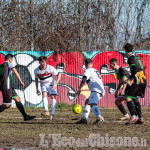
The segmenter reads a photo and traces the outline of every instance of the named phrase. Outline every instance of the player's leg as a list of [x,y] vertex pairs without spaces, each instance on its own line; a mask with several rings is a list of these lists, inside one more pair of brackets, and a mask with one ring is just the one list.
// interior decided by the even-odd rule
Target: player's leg
[[10,97],[12,97],[12,93],[10,89],[1,89],[2,94],[3,98],[3,103],[4,104],[0,105],[0,112],[2,112],[6,109],[10,107],[11,105],[12,98]]
[[44,113],[42,113],[42,115],[47,116],[49,116],[48,101],[47,97],[47,93],[48,92],[44,91],[42,93],[42,98],[44,109]]
[[0,106],[0,112],[4,112],[3,111],[11,106],[11,104],[3,104],[1,105]]
[[50,120],[53,120],[54,118],[56,105],[56,100],[55,95],[51,95],[51,115]]
[[129,120],[130,118],[130,117],[124,107],[122,103],[123,100],[124,102],[124,97],[117,97],[115,101],[115,104],[123,115],[124,116],[119,119],[122,120]]
[[42,84],[44,85],[41,85],[42,96],[42,100],[44,108],[44,113],[40,114],[44,116],[49,116],[48,104],[47,93],[48,93],[47,89],[47,85],[46,84]]
[[57,94],[58,96],[57,89],[53,89],[51,85],[48,87],[47,88],[48,93],[51,97],[51,115],[50,120],[53,120],[54,118],[55,112],[56,102],[56,98],[55,98]]
[[130,120],[125,124],[128,124],[135,123],[137,120],[136,114],[137,116],[137,114],[134,103],[133,104],[132,98],[134,98],[138,96],[139,94],[138,86],[135,84],[130,85],[132,86],[127,87],[125,93],[125,97],[127,104],[127,106],[131,115],[131,116]]
[[96,122],[93,123],[96,124],[100,122],[100,121],[104,121],[104,119],[102,115],[101,114],[99,107],[98,108],[97,104],[91,104],[92,110],[94,114],[95,114],[97,118]]
[[126,97],[127,106],[131,115],[131,117],[129,121],[125,123],[128,124],[135,123],[137,120],[135,112],[135,107],[131,97],[126,96],[128,97]]
[[135,106],[136,111],[138,116],[138,118],[142,118],[141,108],[141,104],[139,103],[138,98],[133,98],[132,100]]
[[100,110],[98,106],[98,102],[103,96],[99,93],[95,92],[91,92],[91,95],[90,95],[88,104],[91,105],[92,110],[95,115],[96,115],[97,119],[95,123],[93,124],[97,124],[101,121],[104,121],[104,119],[102,115],[101,114]]
[[87,122],[90,112],[90,105],[88,105],[89,98],[88,100],[87,98],[85,102],[84,111],[83,118],[77,122],[75,123],[78,124],[87,124]]
[[24,121],[27,121],[35,118],[37,116],[33,116],[27,115],[24,109],[24,107],[21,102],[20,97],[17,95],[15,95],[11,98],[14,99],[17,107],[21,114],[23,115]]

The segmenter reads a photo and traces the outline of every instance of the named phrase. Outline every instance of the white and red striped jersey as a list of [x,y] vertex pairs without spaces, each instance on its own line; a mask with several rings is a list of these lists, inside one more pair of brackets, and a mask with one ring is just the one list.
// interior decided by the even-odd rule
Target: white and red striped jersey
[[54,75],[58,75],[59,72],[52,66],[51,65],[47,65],[47,68],[44,70],[40,70],[40,68],[38,67],[34,70],[35,78],[39,78],[40,79],[40,83],[42,84],[45,83],[51,83],[51,85],[53,85],[55,81],[53,74]]

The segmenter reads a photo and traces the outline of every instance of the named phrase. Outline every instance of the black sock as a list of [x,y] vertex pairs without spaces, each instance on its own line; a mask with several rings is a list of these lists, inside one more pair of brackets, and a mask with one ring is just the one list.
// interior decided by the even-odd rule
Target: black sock
[[127,102],[127,106],[131,115],[131,116],[135,115],[135,107],[132,101],[128,101],[130,102]]
[[0,106],[0,112],[3,112],[6,108],[7,110],[7,106],[3,104],[1,105]]
[[141,112],[141,106],[139,102],[135,102],[134,105],[135,103],[135,108],[137,112],[138,117],[141,118],[142,117]]
[[127,113],[123,105],[121,104],[118,106],[117,106],[120,111],[121,111],[123,115],[126,115]]
[[27,115],[21,102],[16,102],[16,105],[19,110],[23,116],[25,118]]

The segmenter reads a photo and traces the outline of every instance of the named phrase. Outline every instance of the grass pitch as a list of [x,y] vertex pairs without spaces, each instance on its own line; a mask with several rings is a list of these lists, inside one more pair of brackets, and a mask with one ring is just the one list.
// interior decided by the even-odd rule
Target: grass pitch
[[[83,117],[83,113],[79,114],[74,114],[72,111],[72,107],[64,104],[62,105],[57,105],[56,113],[55,116],[55,120],[51,121],[50,122],[49,117],[42,117],[41,114],[43,111],[43,109],[36,109],[26,108],[27,113],[31,115],[37,115],[36,119],[26,122],[24,122],[22,117],[20,113],[17,109],[9,109],[2,113],[0,113],[0,148],[9,147],[15,148],[38,149],[79,149],[124,149],[149,150],[150,150],[150,108],[142,107],[143,116],[145,121],[144,124],[138,125],[130,124],[132,125],[125,125],[125,121],[120,121],[117,119],[121,117],[121,114],[117,108],[100,108],[102,115],[104,116],[105,122],[103,122],[98,125],[93,125],[93,123],[96,119],[92,111],[92,109],[89,117],[89,121],[87,125],[79,125],[74,123]],[[79,139],[85,141],[85,139],[88,139],[89,135],[94,134],[99,135],[106,138],[106,135],[110,137],[120,137],[122,138],[127,137],[131,137],[131,138],[135,137],[141,140],[141,139],[146,140],[146,144],[142,146],[121,146],[117,145],[113,146],[104,146],[100,147],[96,146],[92,147],[89,143],[86,147],[84,141],[78,148],[77,143],[71,147],[66,144],[66,148],[63,144],[61,147],[57,146],[53,146],[52,137],[48,137],[48,135],[52,136],[55,134],[61,134],[61,137],[66,137],[62,139],[73,137],[76,141]],[[45,141],[40,145],[42,141],[41,140]]]

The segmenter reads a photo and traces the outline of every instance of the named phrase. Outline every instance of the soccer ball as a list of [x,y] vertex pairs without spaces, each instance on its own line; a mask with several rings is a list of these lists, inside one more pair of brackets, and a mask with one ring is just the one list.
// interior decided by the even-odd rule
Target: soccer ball
[[82,106],[78,104],[74,104],[73,107],[73,109],[72,109],[75,114],[78,114],[82,112]]

